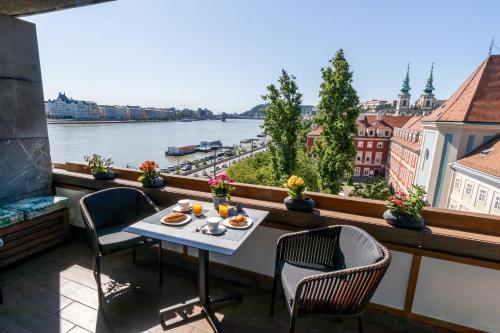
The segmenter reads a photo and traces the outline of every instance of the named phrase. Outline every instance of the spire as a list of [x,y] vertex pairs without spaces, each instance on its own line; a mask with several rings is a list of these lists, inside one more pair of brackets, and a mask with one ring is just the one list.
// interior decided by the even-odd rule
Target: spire
[[433,69],[434,63],[432,63],[431,68],[430,75],[427,81],[427,83],[424,89],[424,93],[425,95],[434,96],[433,93],[433,92],[435,89],[433,85]]
[[403,82],[403,84],[401,90],[401,95],[406,95],[406,96],[410,95],[409,92],[411,89],[409,83],[409,72],[410,64],[408,63],[407,71],[406,76]]

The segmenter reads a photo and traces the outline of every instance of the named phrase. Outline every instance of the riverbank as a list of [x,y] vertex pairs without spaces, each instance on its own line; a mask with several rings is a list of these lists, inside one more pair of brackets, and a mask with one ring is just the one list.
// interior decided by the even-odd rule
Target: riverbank
[[[53,119],[46,119],[47,124],[101,124],[124,123],[153,123],[174,122],[187,122],[184,120],[75,120]],[[191,120],[188,122],[196,121],[215,120],[219,119],[198,119],[196,120]]]

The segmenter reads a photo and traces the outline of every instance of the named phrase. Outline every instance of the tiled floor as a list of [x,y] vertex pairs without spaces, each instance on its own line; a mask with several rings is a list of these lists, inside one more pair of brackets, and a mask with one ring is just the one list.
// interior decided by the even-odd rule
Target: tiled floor
[[[177,326],[161,326],[158,320],[158,309],[182,302],[196,296],[196,273],[167,265],[165,272],[166,281],[162,287],[158,282],[157,267],[154,262],[156,252],[145,250],[137,254],[137,262],[133,263],[130,255],[103,259],[103,283],[108,303],[99,309],[95,282],[92,274],[91,253],[85,242],[75,241],[69,245],[56,248],[1,273],[0,282],[4,295],[4,304],[0,306],[0,333],[89,332],[164,332],[197,333],[212,332],[209,325],[199,313],[199,308],[194,308],[189,321]],[[280,294],[275,317],[268,317],[270,292],[256,288],[250,288],[214,279],[212,283],[214,294],[227,289],[243,293],[243,302],[217,310],[217,314],[226,332],[287,332],[288,314]],[[440,332],[436,328],[376,311],[368,311],[365,316],[365,332]],[[356,321],[352,320],[339,321],[319,319],[298,319],[296,332],[325,332],[332,331],[353,332],[357,331]],[[167,324],[178,322],[181,316],[171,319]]]

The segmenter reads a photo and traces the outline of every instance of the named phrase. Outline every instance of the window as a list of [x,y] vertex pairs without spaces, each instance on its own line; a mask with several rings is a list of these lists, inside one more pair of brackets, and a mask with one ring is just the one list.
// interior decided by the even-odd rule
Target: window
[[474,190],[474,184],[470,182],[467,181],[465,187],[464,196],[468,198],[472,198],[473,188]]
[[424,170],[426,163],[429,158],[429,150],[427,147],[424,154],[424,158],[422,162],[422,171]]
[[354,172],[354,176],[360,176],[360,169],[359,167],[355,167]]
[[500,194],[495,192],[494,197],[492,209],[493,210],[497,212],[500,212]]
[[374,135],[374,130],[372,130],[370,129],[368,133],[369,136],[373,137]]
[[358,136],[364,136],[365,134],[364,129],[358,129]]
[[369,153],[366,153],[365,158],[365,162],[368,162],[366,163],[370,162],[371,158],[371,152],[367,152]]
[[461,185],[462,179],[460,177],[456,177],[455,179],[454,186],[454,191],[459,192],[460,192]]
[[383,148],[384,144],[383,142],[377,142],[377,148],[379,148],[379,149]]
[[430,102],[428,99],[425,104],[426,107],[430,107]]
[[367,148],[372,148],[373,146],[373,142],[372,141],[368,141],[367,144]]
[[370,168],[369,175],[372,176],[374,175],[374,170],[371,170]]
[[406,100],[403,100],[402,102],[402,106],[405,107],[406,107],[407,103]]
[[357,152],[356,158],[356,162],[357,161],[361,162],[362,160],[362,152]]
[[358,141],[357,146],[359,148],[363,148],[364,142],[362,141]]
[[480,188],[478,192],[477,198],[477,202],[482,203],[480,204],[484,205],[486,204],[487,194],[488,196],[488,191],[486,189],[482,188]]
[[368,176],[370,172],[370,169],[366,168],[363,170],[363,172],[364,176]]
[[390,136],[390,131],[391,130],[387,129],[385,131],[385,136],[388,137]]
[[457,206],[456,202],[452,201],[450,201],[448,208],[452,210],[457,210],[458,207]]
[[382,158],[382,152],[376,152],[375,155],[375,162],[381,162]]

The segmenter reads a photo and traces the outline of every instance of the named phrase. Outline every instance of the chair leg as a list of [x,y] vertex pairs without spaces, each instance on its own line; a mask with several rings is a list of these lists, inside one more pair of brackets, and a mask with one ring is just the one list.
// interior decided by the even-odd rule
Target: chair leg
[[273,316],[274,314],[274,310],[276,297],[278,277],[276,273],[276,271],[274,275],[273,285],[271,302],[270,309],[270,316]]
[[359,333],[363,333],[363,320],[361,315],[359,316],[358,317],[358,331]]
[[163,283],[163,252],[162,241],[160,241],[159,246],[159,277],[160,285],[164,284]]
[[136,261],[136,253],[135,249],[132,253],[132,259],[135,264]]
[[290,322],[289,333],[294,333],[295,327],[295,325],[296,317],[293,315],[292,314]]
[[98,256],[95,256],[94,259],[94,264],[93,271],[95,280],[96,280],[98,292],[99,303],[100,305],[101,301],[104,297],[101,284],[101,274],[100,259],[102,259]]

